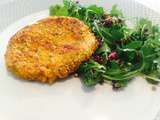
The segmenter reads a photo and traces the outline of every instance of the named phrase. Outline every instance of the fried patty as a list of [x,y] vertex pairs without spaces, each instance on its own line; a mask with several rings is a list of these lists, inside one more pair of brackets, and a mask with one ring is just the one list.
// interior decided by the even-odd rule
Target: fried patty
[[82,62],[89,59],[96,49],[98,44],[96,39],[94,35],[89,28],[89,27],[79,20],[75,18],[67,17],[51,17],[41,20],[34,24],[25,27],[19,31],[10,39],[8,47],[5,55],[6,65],[9,71],[10,71],[17,76],[23,79],[28,80],[39,81],[48,83],[52,83],[59,78],[65,78],[70,74],[76,71]]

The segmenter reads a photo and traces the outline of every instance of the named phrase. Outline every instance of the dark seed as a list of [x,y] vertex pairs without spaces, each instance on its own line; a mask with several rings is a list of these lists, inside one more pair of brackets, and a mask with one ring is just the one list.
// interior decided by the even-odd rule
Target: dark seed
[[106,19],[105,19],[103,23],[104,23],[104,26],[109,27],[111,27],[112,26],[114,22],[113,23],[112,19],[108,18]]
[[158,89],[154,86],[152,86],[152,91],[156,91]]
[[125,21],[119,18],[117,21],[119,22],[117,23],[122,23],[123,25],[124,22]]
[[103,63],[103,57],[98,55],[94,55],[96,56],[93,56],[93,58],[96,62],[100,63]]
[[144,32],[148,32],[149,30],[148,29],[144,29]]
[[115,83],[112,84],[113,90],[121,90],[122,88],[121,84],[115,82]]
[[103,42],[102,41],[100,38],[97,38],[98,44],[99,49],[101,47],[102,47]]
[[104,80],[102,80],[98,83],[101,85],[105,84],[104,83]]

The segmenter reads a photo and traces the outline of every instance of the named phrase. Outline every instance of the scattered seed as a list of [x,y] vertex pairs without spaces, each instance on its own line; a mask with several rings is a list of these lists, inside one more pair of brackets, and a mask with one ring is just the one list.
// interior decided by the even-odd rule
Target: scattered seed
[[156,91],[157,90],[156,86],[152,86],[152,91]]
[[78,74],[76,73],[75,72],[74,77],[78,77]]

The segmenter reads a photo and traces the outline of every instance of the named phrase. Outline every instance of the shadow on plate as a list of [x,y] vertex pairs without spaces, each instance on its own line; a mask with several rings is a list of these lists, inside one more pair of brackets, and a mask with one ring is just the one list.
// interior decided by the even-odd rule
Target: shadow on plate
[[[44,85],[52,86],[53,85],[57,82],[58,83],[64,83],[65,85],[65,82],[72,79],[73,77],[74,79],[74,75],[73,74],[66,78],[61,79],[56,81],[52,84],[43,83],[35,80],[36,81],[30,80],[25,80],[19,77],[18,77],[12,73],[10,71],[6,70],[8,76],[10,76],[14,78],[14,80],[17,80],[24,83],[30,83]],[[80,77],[78,77],[78,80],[80,80],[82,90],[87,93],[89,93],[95,90],[97,88],[93,87],[86,87],[82,81]]]

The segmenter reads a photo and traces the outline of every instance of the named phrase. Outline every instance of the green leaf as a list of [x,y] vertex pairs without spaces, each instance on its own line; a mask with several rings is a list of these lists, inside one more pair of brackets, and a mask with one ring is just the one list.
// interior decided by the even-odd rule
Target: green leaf
[[102,27],[100,28],[103,36],[107,39],[111,38],[112,36],[110,32],[110,31],[111,30],[106,27]]
[[149,29],[147,30],[152,30],[152,22],[151,21],[147,19],[142,18],[138,21],[137,22],[136,29],[142,28],[141,29],[145,26],[145,28]]
[[95,86],[97,84],[101,81],[102,81],[102,77],[101,77],[100,73],[91,71],[87,71],[87,72],[83,74],[82,81],[87,87]]
[[160,81],[160,72],[156,71],[150,74],[145,76],[146,80],[151,83],[154,84],[158,84]]
[[141,50],[142,51],[143,51],[144,56],[152,55],[155,51],[154,52],[154,48],[150,47],[152,46],[144,45]]
[[101,46],[98,50],[97,48],[96,54],[99,54],[104,56],[107,57],[107,54],[111,51],[108,45],[104,42],[103,41],[102,48]]
[[122,47],[126,49],[128,48],[129,49],[138,49],[142,47],[143,43],[143,41],[131,41],[131,42],[124,46]]
[[50,15],[53,16],[68,16],[68,9],[65,7],[59,6],[61,5],[54,5],[56,6],[51,6],[50,9]]
[[98,5],[92,5],[87,8],[87,9],[93,12],[98,15],[103,15],[104,13],[104,9],[101,7],[96,6]]
[[105,67],[102,65],[101,65],[93,60],[91,59],[90,58],[89,62],[84,62],[80,67],[78,71],[79,74],[82,74],[83,72],[82,78],[82,82],[87,86],[93,86],[97,84],[101,81],[102,81],[102,77],[101,74],[105,71]]
[[115,70],[120,69],[119,65],[116,61],[112,61],[110,64],[110,66],[111,70]]
[[128,59],[129,62],[133,62],[136,57],[136,53],[132,51],[133,52],[128,51],[127,53]]
[[117,5],[113,5],[111,10],[110,13],[111,16],[119,17],[123,17],[123,15],[122,11],[117,8]]
[[122,39],[124,36],[124,34],[122,30],[120,29],[114,29],[111,31],[112,39],[112,40],[116,41]]
[[141,50],[144,54],[145,58],[145,61],[146,65],[143,70],[143,73],[148,75],[149,74],[150,74],[157,70],[157,63],[153,62],[156,60],[160,58],[160,52],[159,48],[160,40],[159,42],[158,38],[154,37],[156,38],[154,40],[153,38],[146,41],[145,42],[145,43]]
[[63,0],[63,3],[66,8],[70,8],[70,7],[72,3],[72,1],[70,0]]
[[108,68],[106,72],[107,75],[117,75],[121,74],[122,71],[121,70],[119,64],[115,61],[111,61],[110,64],[107,65]]

